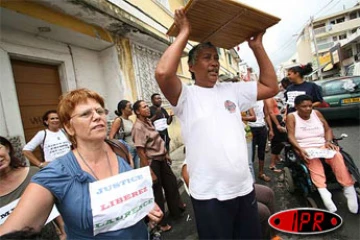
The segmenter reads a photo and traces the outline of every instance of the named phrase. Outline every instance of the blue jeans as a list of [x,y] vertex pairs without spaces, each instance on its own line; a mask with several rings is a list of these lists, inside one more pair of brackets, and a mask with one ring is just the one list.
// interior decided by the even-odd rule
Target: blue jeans
[[140,168],[140,160],[135,147],[130,146],[129,145],[130,149],[129,151],[133,158],[134,163],[134,167],[135,169]]
[[121,139],[118,140],[123,143],[126,146],[132,157],[133,158],[134,166],[135,169],[140,168],[140,160],[135,147],[131,146],[125,141]]

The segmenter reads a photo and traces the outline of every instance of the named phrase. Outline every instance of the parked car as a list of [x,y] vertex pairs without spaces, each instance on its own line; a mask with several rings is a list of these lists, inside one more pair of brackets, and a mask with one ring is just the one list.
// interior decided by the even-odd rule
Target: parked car
[[360,75],[360,62],[357,62],[348,67],[346,74],[348,76]]
[[352,118],[360,119],[360,76],[348,76],[344,77],[340,77],[329,79],[315,81],[316,84],[321,87],[324,100],[324,103],[320,105],[324,107],[317,108],[324,116],[328,120]]

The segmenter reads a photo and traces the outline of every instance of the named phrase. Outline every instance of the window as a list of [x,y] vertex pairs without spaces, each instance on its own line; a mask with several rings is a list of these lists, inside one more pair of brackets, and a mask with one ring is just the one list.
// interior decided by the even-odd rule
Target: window
[[317,28],[325,27],[325,23],[320,23],[322,24],[318,24],[314,25],[314,29],[319,29]]
[[359,92],[360,82],[360,77],[356,77],[352,78],[346,79],[332,81],[326,82],[322,84],[321,83],[323,97],[324,96],[329,96],[334,95],[345,94],[349,92]]
[[355,11],[353,12],[351,12],[350,15],[350,20],[358,18],[357,17],[357,12]]
[[350,14],[350,20],[355,19],[360,17],[360,10],[352,12]]
[[333,41],[337,41],[338,39],[338,37],[336,36],[334,36],[332,37]]
[[351,30],[351,32],[352,34],[357,32],[357,29],[359,28],[355,28]]
[[342,34],[338,36],[339,40],[347,39],[346,38],[346,34]]
[[356,46],[356,53],[359,54],[360,52],[360,43],[357,43]]
[[232,66],[232,57],[230,53],[228,53],[228,57],[229,65]]
[[345,21],[345,17],[341,17],[339,18],[338,18],[329,22],[332,24],[337,24],[341,23]]
[[353,56],[352,48],[347,48],[349,49],[346,49],[342,52],[344,52],[344,58],[349,58]]

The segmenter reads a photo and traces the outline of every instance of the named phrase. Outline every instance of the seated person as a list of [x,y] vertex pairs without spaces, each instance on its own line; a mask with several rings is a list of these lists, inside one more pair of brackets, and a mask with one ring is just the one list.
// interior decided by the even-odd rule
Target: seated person
[[309,148],[318,148],[336,150],[334,157],[325,159],[325,162],[330,165],[335,175],[337,180],[343,187],[344,194],[346,198],[349,211],[355,214],[358,212],[358,205],[356,192],[354,188],[354,181],[347,168],[338,147],[332,143],[333,135],[331,129],[321,113],[312,109],[313,102],[311,96],[307,95],[300,95],[295,98],[295,106],[296,112],[288,115],[286,123],[289,141],[293,146],[295,150],[303,160],[308,167],[312,181],[317,188],[326,208],[331,212],[337,211],[337,208],[331,198],[331,194],[326,187],[326,179],[323,166],[319,158],[314,158],[310,159],[306,149]]

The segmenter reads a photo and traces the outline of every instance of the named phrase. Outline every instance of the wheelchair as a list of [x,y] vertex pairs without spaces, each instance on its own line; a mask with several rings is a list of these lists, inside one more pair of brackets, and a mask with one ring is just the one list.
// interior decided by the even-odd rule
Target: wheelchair
[[[287,191],[292,194],[296,192],[301,193],[305,197],[307,201],[307,206],[315,208],[323,208],[323,204],[322,201],[317,201],[314,199],[319,199],[319,195],[316,187],[311,180],[310,173],[307,167],[295,151],[290,143],[285,143],[285,161],[283,170],[284,172],[284,183]],[[334,138],[333,141],[335,145],[339,146],[340,152],[349,171],[353,177],[355,181],[354,185],[359,201],[360,197],[360,174],[359,170],[351,156],[343,150],[343,148],[337,143],[348,136],[346,134],[342,134],[339,138]],[[334,174],[330,166],[325,163],[324,159],[320,159],[323,164],[327,185],[329,191],[333,190],[342,189],[342,186],[338,183]]]

